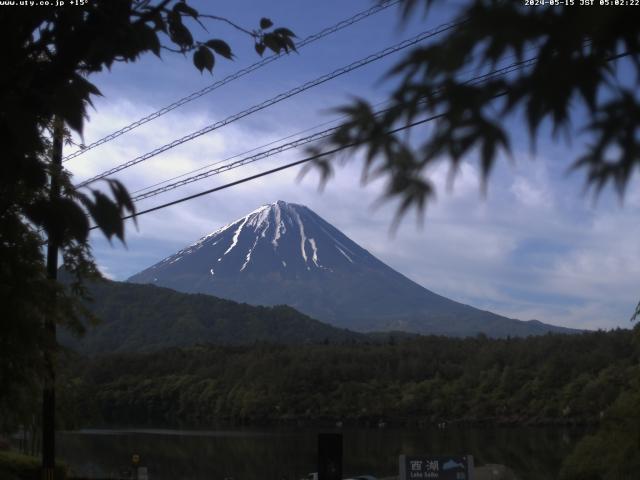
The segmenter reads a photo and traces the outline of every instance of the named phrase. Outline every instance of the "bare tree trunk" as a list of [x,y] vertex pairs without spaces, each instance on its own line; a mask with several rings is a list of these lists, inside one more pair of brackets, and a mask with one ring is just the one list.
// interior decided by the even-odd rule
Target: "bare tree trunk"
[[[42,440],[42,458],[43,480],[54,480],[55,458],[55,364],[56,328],[55,319],[49,316],[45,320],[44,328],[46,337],[44,356],[46,370],[43,393]],[[60,186],[59,177],[62,163],[63,133],[62,121],[55,117],[54,122],[53,147],[51,165],[51,183],[50,198],[53,203],[60,195]],[[59,240],[49,235],[47,250],[47,277],[53,281],[57,279]]]

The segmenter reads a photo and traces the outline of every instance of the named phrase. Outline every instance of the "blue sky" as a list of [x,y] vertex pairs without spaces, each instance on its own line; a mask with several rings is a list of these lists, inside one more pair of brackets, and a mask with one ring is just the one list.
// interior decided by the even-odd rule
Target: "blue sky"
[[[410,215],[393,236],[390,232],[395,205],[373,206],[383,189],[381,181],[361,187],[358,156],[341,169],[321,193],[315,173],[298,182],[298,171],[288,171],[141,217],[137,228],[128,229],[127,245],[110,244],[98,234],[91,236],[94,252],[102,272],[120,281],[262,204],[279,199],[306,205],[389,265],[429,289],[453,299],[518,319],[531,319],[580,328],[626,327],[640,295],[640,224],[640,184],[635,177],[623,204],[608,190],[595,202],[583,193],[583,176],[579,173],[567,175],[567,168],[586,138],[574,137],[572,144],[543,135],[533,156],[521,122],[513,119],[514,163],[501,159],[491,177],[487,197],[481,194],[477,162],[471,157],[463,165],[452,190],[446,188],[447,164],[437,165],[430,174],[438,188],[436,202],[428,207],[422,228]],[[65,164],[80,181],[312,79],[448,20],[452,11],[436,8],[428,16],[401,27],[396,9],[392,8],[279,60],[165,116]],[[400,53],[338,78],[115,175],[132,191],[335,118],[331,110],[357,95],[376,103],[383,100],[393,85],[380,79],[400,57]],[[201,38],[223,38],[231,44],[237,58],[232,62],[218,58],[213,76],[196,72],[189,57],[165,53],[161,61],[151,55],[134,64],[119,64],[92,79],[105,95],[97,100],[85,129],[86,144],[258,60],[251,40],[222,24],[213,23]],[[329,1],[283,0],[272,2],[237,0],[230,2],[194,2],[199,11],[224,16],[252,29],[264,15],[279,25],[290,27],[301,39],[372,5],[370,0]],[[231,181],[303,157],[304,151],[291,151],[139,203],[139,210]]]

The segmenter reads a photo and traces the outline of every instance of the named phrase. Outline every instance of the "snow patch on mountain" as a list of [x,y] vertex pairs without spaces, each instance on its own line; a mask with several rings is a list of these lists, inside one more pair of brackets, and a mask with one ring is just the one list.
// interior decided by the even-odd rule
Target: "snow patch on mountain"
[[275,250],[278,246],[278,241],[282,234],[286,234],[286,227],[282,219],[282,215],[281,211],[280,206],[277,201],[273,205],[274,218],[275,224],[275,229],[274,236],[271,242]]
[[316,267],[321,267],[318,262],[318,251],[315,240],[314,238],[310,238],[309,241],[313,251],[312,260]]
[[335,246],[336,248],[343,256],[347,258],[347,259],[350,263],[354,263],[350,256],[344,251],[339,247],[336,244]]
[[300,245],[302,256],[306,264],[308,259],[305,249],[306,236],[305,235],[304,226],[300,217],[297,211],[292,210],[293,215],[297,222],[299,228],[300,238],[301,238]]
[[226,255],[237,245],[240,234],[249,217],[248,216],[243,218],[239,226],[235,232],[233,236],[231,245],[227,248],[223,254],[224,257]]
[[256,237],[252,247],[249,249],[245,258],[245,261],[240,269],[240,271],[244,271],[244,270],[249,263],[251,259],[251,255],[256,246],[258,242],[259,237]]

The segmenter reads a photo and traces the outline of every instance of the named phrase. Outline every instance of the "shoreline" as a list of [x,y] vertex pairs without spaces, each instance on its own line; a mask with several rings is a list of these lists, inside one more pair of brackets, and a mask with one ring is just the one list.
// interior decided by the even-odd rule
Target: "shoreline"
[[289,430],[309,429],[350,430],[429,430],[466,429],[508,429],[529,428],[533,429],[562,428],[570,430],[591,430],[600,424],[600,420],[572,419],[541,419],[534,421],[502,420],[496,421],[491,419],[473,420],[444,420],[436,422],[428,421],[404,421],[389,419],[374,421],[326,420],[292,420],[255,421],[233,422],[220,421],[216,423],[195,425],[191,423],[165,424],[94,424],[59,430],[58,433],[84,433],[110,431],[133,432],[131,431],[150,432],[164,431],[221,432],[232,432],[240,430],[253,431],[258,431],[262,429]]

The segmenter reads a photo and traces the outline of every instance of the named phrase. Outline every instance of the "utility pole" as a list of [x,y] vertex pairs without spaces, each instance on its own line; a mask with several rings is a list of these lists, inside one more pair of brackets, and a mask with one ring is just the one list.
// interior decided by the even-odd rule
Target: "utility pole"
[[[42,431],[42,462],[43,480],[54,480],[55,464],[55,366],[56,326],[54,315],[50,314],[44,318],[45,345],[44,350],[45,377],[43,390]],[[63,122],[58,116],[53,119],[53,144],[51,162],[51,168],[50,199],[53,204],[60,196],[60,177],[62,165],[63,135]],[[52,237],[49,232],[46,263],[47,277],[52,281],[57,281],[59,239]],[[55,305],[52,305],[51,311],[55,311]],[[54,296],[53,302],[57,301]]]
[[343,438],[341,433],[320,433],[318,436],[318,461],[317,480],[342,480],[343,454]]

